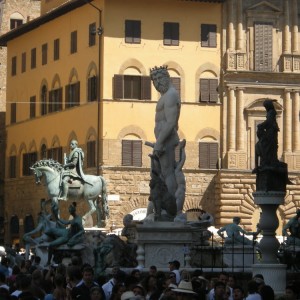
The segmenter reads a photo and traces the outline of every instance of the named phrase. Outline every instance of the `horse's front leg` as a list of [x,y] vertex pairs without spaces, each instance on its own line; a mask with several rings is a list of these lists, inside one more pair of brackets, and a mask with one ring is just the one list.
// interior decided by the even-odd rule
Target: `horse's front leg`
[[59,213],[58,198],[57,197],[53,197],[52,200],[51,205],[51,209],[54,216],[56,220],[58,220],[60,216],[59,217]]
[[93,200],[89,199],[88,202],[90,209],[82,218],[83,225],[84,225],[86,221],[88,216],[92,215],[96,210],[96,208],[94,204]]
[[95,203],[96,201],[95,207],[96,205],[97,221],[97,226],[98,228],[102,228],[106,226],[105,216],[104,207],[103,209],[103,204],[101,203],[102,199],[101,200],[100,196],[98,202],[96,199]]

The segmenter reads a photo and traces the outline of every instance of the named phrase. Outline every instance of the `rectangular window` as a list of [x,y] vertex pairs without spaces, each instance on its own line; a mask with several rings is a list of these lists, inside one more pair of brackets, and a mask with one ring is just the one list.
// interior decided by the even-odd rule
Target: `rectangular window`
[[26,72],[26,52],[23,52],[22,55],[21,70],[22,73]]
[[96,27],[96,23],[91,23],[93,24],[89,24],[89,45],[90,47],[95,45],[96,43],[96,32],[97,34]]
[[87,166],[88,168],[97,166],[96,165],[96,141],[88,141],[87,144]]
[[80,102],[80,82],[78,82],[66,86],[65,91],[65,108],[71,108],[69,107],[79,106]]
[[9,178],[16,178],[16,156],[10,156],[9,159]]
[[212,142],[200,142],[199,145],[199,168],[204,169],[217,169],[218,167],[218,143]]
[[31,98],[30,96],[30,118],[35,118],[36,114],[36,96],[32,96]]
[[142,76],[122,75],[115,75],[114,78],[114,99],[131,99],[146,100],[150,100],[151,98],[151,80],[149,76]]
[[54,61],[59,60],[60,56],[60,41],[59,39],[55,39],[54,42],[54,58],[53,56]]
[[46,65],[47,64],[48,48],[48,44],[43,44],[42,47],[42,65]]
[[174,46],[178,46],[179,44],[179,23],[164,22],[164,38],[163,36],[164,41],[164,45]]
[[171,78],[171,82],[177,91],[178,91],[180,97],[181,93],[181,78],[179,77],[171,77],[170,80]]
[[57,88],[59,89],[55,89],[49,92],[49,113],[59,111],[63,110],[62,109],[62,88]]
[[23,20],[21,19],[10,19],[10,30],[14,29],[22,25],[23,24]]
[[22,172],[23,176],[29,176],[31,175],[31,171],[30,168],[37,160],[37,152],[33,152],[31,153],[27,153],[23,154],[23,165]]
[[17,104],[15,103],[11,103],[11,124],[17,123],[16,122],[16,118],[17,108]]
[[213,24],[201,24],[201,47],[210,47],[212,48],[217,47],[217,26]]
[[47,158],[52,159],[61,163],[62,163],[62,157],[63,159],[62,151],[62,147],[54,147],[52,148],[47,150]]
[[214,103],[218,102],[218,79],[200,79],[200,102],[209,102]]
[[88,100],[89,102],[98,100],[97,99],[97,77],[95,76],[93,76],[88,78]]
[[35,69],[36,67],[36,48],[32,48],[34,49],[31,49],[31,69]]
[[14,76],[16,75],[17,71],[17,57],[15,56],[13,57],[12,58],[12,62],[11,75]]
[[255,71],[272,71],[272,60],[273,46],[272,48],[273,42],[272,34],[273,30],[273,25],[269,23],[256,23],[258,24],[254,24],[254,30],[255,40],[254,47],[255,47],[254,51],[255,61]]
[[138,44],[141,43],[141,21],[137,20],[125,20],[125,42],[128,43]]
[[70,53],[73,54],[77,52],[77,31],[73,31],[72,33],[71,31],[71,40],[70,49]]
[[138,140],[122,140],[122,166],[130,166],[141,167],[142,165],[142,141]]

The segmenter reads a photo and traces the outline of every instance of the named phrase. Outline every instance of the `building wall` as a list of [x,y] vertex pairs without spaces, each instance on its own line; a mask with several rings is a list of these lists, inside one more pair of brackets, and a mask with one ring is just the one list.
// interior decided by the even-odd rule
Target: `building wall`
[[[4,191],[5,167],[5,161],[6,139],[7,134],[5,129],[6,115],[6,86],[7,64],[7,51],[6,47],[0,47],[0,161],[2,162],[0,165],[0,217],[6,219],[7,217],[4,212],[5,212],[5,206],[4,202],[5,198]],[[1,1],[0,6],[0,34],[4,34],[10,30],[10,19],[15,18],[22,19],[24,23],[39,16],[40,12],[40,0],[33,1],[29,0],[7,0],[5,1]],[[0,239],[1,241],[3,238],[2,233]]]

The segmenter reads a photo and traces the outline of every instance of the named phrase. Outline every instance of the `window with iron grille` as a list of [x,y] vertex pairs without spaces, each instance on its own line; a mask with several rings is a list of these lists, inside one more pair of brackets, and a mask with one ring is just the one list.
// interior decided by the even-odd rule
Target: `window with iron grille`
[[50,159],[52,159],[61,163],[63,163],[62,158],[63,158],[62,151],[62,147],[54,147],[47,150],[47,157]]
[[77,83],[70,84],[66,86],[65,91],[65,107],[68,108],[76,106],[79,106],[80,102],[80,82],[75,82]]
[[47,105],[48,107],[47,98],[48,94],[47,89],[48,88],[44,85],[42,88],[41,93],[41,115],[46,115],[47,113]]
[[43,44],[42,47],[42,65],[46,65],[47,64],[48,50],[48,44]]
[[141,43],[141,21],[137,20],[125,20],[125,42],[128,43],[137,44]]
[[51,90],[49,93],[49,102],[48,109],[49,113],[59,111],[63,110],[62,109],[62,88],[56,88],[58,89]]
[[164,45],[173,46],[178,46],[179,44],[179,23],[168,22],[164,22],[164,26],[163,39]]
[[31,69],[35,69],[36,67],[36,48],[32,48],[34,49],[31,49]]
[[37,160],[37,152],[30,152],[32,153],[27,153],[23,154],[23,165],[22,172],[23,176],[29,176],[31,175],[31,171],[30,168]]
[[200,96],[199,98],[200,102],[204,102],[217,103],[218,101],[218,79],[200,79]]
[[16,122],[17,106],[17,104],[15,103],[11,103],[11,124],[17,123]]
[[31,98],[30,96],[30,118],[35,118],[36,114],[36,96],[32,96]]
[[93,23],[89,24],[89,45],[90,47],[96,45],[96,23]]
[[14,29],[22,25],[23,24],[23,20],[21,19],[10,19],[10,30]]
[[60,41],[59,39],[55,39],[54,42],[54,54],[53,52],[54,58],[53,56],[54,61],[59,60],[60,56]]
[[213,24],[201,24],[201,47],[209,47],[213,48],[217,47],[217,26]]
[[88,100],[89,102],[98,100],[97,99],[97,91],[98,87],[97,82],[97,76],[93,76],[88,78]]
[[12,156],[10,156],[9,159],[9,178],[16,178],[16,158],[18,158],[14,155]]
[[218,167],[218,147],[219,149],[218,143],[214,142],[199,142],[199,168],[204,169],[217,169]]
[[151,100],[151,80],[149,76],[122,75],[114,75],[114,99],[128,99],[147,100]]
[[15,56],[13,57],[12,58],[12,64],[11,75],[14,76],[16,75],[17,71],[17,57]]
[[26,52],[23,52],[21,58],[22,59],[21,64],[21,71],[22,73],[26,72]]
[[70,49],[70,53],[73,54],[77,52],[77,31],[73,31],[72,33],[71,31],[71,38]]
[[141,167],[142,165],[142,141],[138,140],[122,140],[122,166],[130,166]]
[[88,141],[87,144],[87,166],[88,168],[95,167],[96,165],[96,141]]

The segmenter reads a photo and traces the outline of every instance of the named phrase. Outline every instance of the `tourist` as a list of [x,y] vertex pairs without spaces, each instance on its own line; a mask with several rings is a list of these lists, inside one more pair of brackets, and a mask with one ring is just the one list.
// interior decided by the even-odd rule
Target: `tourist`
[[233,300],[243,300],[245,295],[244,292],[243,288],[239,286],[235,286],[234,288],[233,286]]
[[90,289],[95,286],[99,286],[98,285],[97,283],[93,281],[94,273],[93,268],[88,266],[84,268],[82,273],[83,275],[82,279],[82,283],[78,284],[77,286],[73,288],[71,294],[74,299],[90,300]]
[[106,300],[110,300],[112,293],[113,287],[117,284],[123,284],[126,274],[118,268],[114,267],[112,271],[112,278],[104,284],[102,286],[103,292],[104,290],[105,298]]
[[105,296],[103,291],[101,287],[97,286],[95,286],[90,289],[90,299],[93,300],[105,300]]
[[275,295],[274,291],[272,287],[268,285],[264,285],[260,290],[261,299],[264,300],[275,300]]
[[[229,274],[227,272],[223,271],[221,272],[220,272],[217,280],[213,285],[211,288],[211,289],[208,294],[208,300],[215,300],[214,298],[216,286],[217,281],[218,282],[223,282],[226,288],[227,283],[228,285]],[[225,287],[224,289],[224,294],[225,292]]]
[[2,272],[0,272],[0,288],[3,288],[9,290],[9,287],[6,283],[6,277],[4,273]]
[[67,296],[66,294],[65,281],[64,276],[61,274],[56,274],[54,278],[54,282],[55,288],[53,292],[53,296],[55,300],[65,300]]
[[151,265],[153,266],[150,266],[148,273],[149,271],[149,275],[156,275],[157,271],[157,267],[155,265]]
[[170,261],[169,264],[169,268],[170,272],[172,272],[176,274],[176,284],[178,285],[180,281],[180,271],[179,273],[180,266],[180,262],[177,260],[173,260],[175,261]]
[[117,283],[113,286],[110,299],[113,300],[119,300],[121,299],[121,295],[126,291],[126,288],[124,284],[122,283]]
[[244,299],[247,300],[263,300],[258,292],[258,285],[255,280],[250,280],[247,285],[248,292],[248,296]]
[[150,299],[151,295],[156,291],[157,285],[157,281],[156,276],[150,275],[149,275],[141,282],[145,290],[146,294],[145,298],[146,300]]
[[191,281],[191,276],[189,272],[185,269],[184,269],[180,271],[180,281],[184,280],[187,281]]
[[176,299],[180,300],[184,300],[197,299],[197,295],[193,290],[192,284],[191,282],[182,280],[179,284],[178,287],[173,289],[173,292],[175,292],[176,298]]
[[285,293],[286,299],[291,300],[296,300],[298,299],[297,294],[298,296],[298,290],[296,286],[297,285],[292,284],[288,284],[285,289]]
[[220,281],[219,281],[215,283],[214,291],[214,295],[212,299],[211,297],[210,299],[217,300],[223,300],[225,296],[226,288],[226,284],[224,282]]

